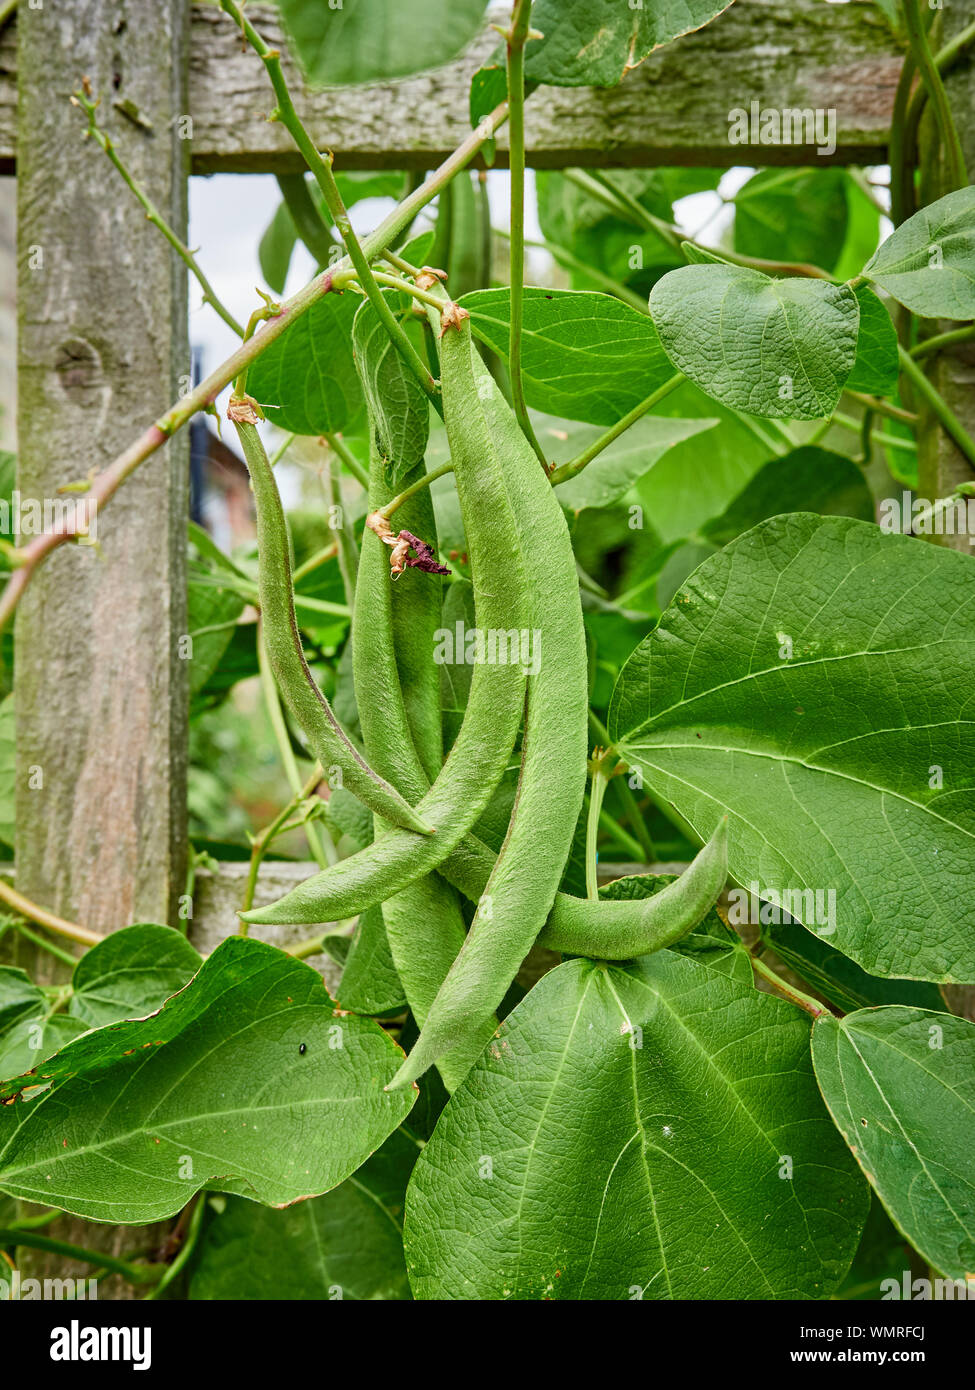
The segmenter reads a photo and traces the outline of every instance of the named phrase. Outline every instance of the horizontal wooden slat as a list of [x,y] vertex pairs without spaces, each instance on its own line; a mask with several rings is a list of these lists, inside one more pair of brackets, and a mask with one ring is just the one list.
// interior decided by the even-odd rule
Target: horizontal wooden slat
[[[809,163],[815,158],[807,146],[729,144],[729,112],[757,100],[763,107],[836,109],[838,146],[828,163],[883,162],[900,57],[873,0],[836,4],[818,0],[739,0],[710,25],[663,48],[611,90],[542,88],[530,100],[527,130],[530,163],[538,167],[680,164],[712,165]],[[450,66],[413,78],[366,87],[298,93],[297,103],[319,146],[334,149],[340,166],[424,168],[437,164],[466,134],[470,74],[497,48],[497,35],[486,30],[462,58]],[[193,4],[190,85],[193,172],[294,170],[300,166],[285,130],[265,119],[272,103],[263,66],[242,44],[230,21],[212,4]],[[12,169],[15,140],[14,25],[8,24],[0,42],[0,169]],[[253,2],[247,14],[270,41],[283,42],[275,7]],[[125,120],[119,112],[105,112],[110,123]],[[498,163],[506,161],[503,135]]]

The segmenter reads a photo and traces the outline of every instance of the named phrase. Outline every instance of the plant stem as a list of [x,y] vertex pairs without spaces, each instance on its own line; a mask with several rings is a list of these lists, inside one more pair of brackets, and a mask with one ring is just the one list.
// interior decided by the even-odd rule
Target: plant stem
[[395,497],[380,510],[380,514],[388,519],[400,506],[421,490],[429,486],[437,479],[454,471],[454,465],[450,461],[427,473]]
[[243,337],[244,330],[227,308],[222,303],[189,247],[179,238],[162,216],[146,192],[135,179],[120,157],[112,140],[97,124],[96,112],[99,102],[83,90],[74,92],[72,101],[86,112],[88,120],[87,136],[93,138],[107,156],[143,208],[150,223],[157,228],[182,259],[201,287],[204,302],[209,304],[221,318],[239,337]]
[[247,912],[252,906],[260,866],[271,844],[293,813],[308,797],[312,796],[322,776],[321,764],[316,763],[313,773],[300,791],[294,794],[290,800],[267,826],[253,838],[248,875],[241,912]]
[[920,343],[911,350],[911,355],[916,361],[934,353],[958,344],[975,339],[975,324],[963,327],[936,335]]
[[364,489],[368,490],[369,482],[367,474],[339,434],[325,434],[323,437],[328,446],[339,458],[348,471],[352,474]]
[[316,180],[324,198],[326,206],[342,238],[360,284],[395,347],[426,393],[432,398],[438,397],[437,387],[409,340],[403,327],[398,321],[375,280],[368,258],[353,229],[332,171],[332,157],[329,152],[324,159],[310,138],[296,111],[282,70],[279,50],[270,48],[246,18],[234,0],[220,0],[221,7],[239,26],[246,39],[263,62],[274,92],[277,104],[272,116],[285,126]]
[[823,1004],[800,991],[784,980],[755,954],[749,954],[753,969],[770,983],[785,998],[816,1018],[831,1011]]
[[156,1286],[146,1296],[146,1301],[158,1299],[165,1290],[179,1275],[192,1255],[198,1242],[201,1231],[205,1209],[204,1193],[200,1192],[193,1200],[194,1204],[192,1215],[186,1237],[176,1256],[166,1269]]
[[[549,241],[538,241],[524,238],[524,246],[546,250],[557,262],[584,275],[613,295],[645,315],[649,316],[649,308],[646,299],[598,268],[585,262],[563,247]],[[500,229],[493,229],[493,234],[506,239],[510,239],[510,232]]]
[[648,865],[656,860],[656,848],[641,813],[635,796],[624,775],[614,776],[612,783],[621,803],[627,820],[639,845],[641,853],[637,858],[643,858]]
[[620,824],[616,820],[604,806],[599,813],[599,826],[617,845],[625,853],[638,863],[644,859],[644,851],[639,842]]
[[47,1211],[36,1216],[28,1216],[16,1219],[10,1223],[10,1230],[36,1230],[48,1225],[65,1214],[59,1209],[52,1208]]
[[160,1264],[137,1265],[104,1253],[48,1237],[20,1228],[0,1228],[0,1246],[19,1245],[63,1256],[81,1262],[100,1267],[122,1276],[132,1283],[139,1285],[156,1282],[166,1267]]
[[975,469],[975,442],[954,413],[914,359],[903,347],[898,348],[901,370],[908,378],[917,391],[925,400],[933,413],[967,459],[970,465]]
[[555,469],[550,475],[550,480],[554,486],[576,475],[626,430],[687,379],[684,373],[678,372],[602,435],[579,456]]
[[922,20],[919,0],[903,0],[903,13],[915,61],[929,95],[943,143],[951,188],[964,188],[969,183],[963,151],[942,79],[929,44],[927,30]]
[[295,585],[303,578],[323,564],[336,557],[339,549],[338,542],[334,541],[310,557],[294,570],[293,581]]
[[89,929],[61,918],[34,903],[19,893],[0,878],[0,899],[23,916],[57,934],[79,943],[87,947],[97,945],[104,938]]
[[891,175],[891,220],[896,228],[912,214],[914,207],[915,142],[907,140],[906,119],[916,67],[913,55],[910,51],[904,57],[896,89],[889,138],[889,156]]
[[336,532],[339,568],[347,604],[351,612],[354,606],[358,564],[358,552],[352,528],[341,496],[340,472],[336,462],[330,459],[326,462],[330,508],[329,521],[337,524],[331,528]]
[[603,801],[608,780],[606,769],[606,760],[608,755],[606,750],[596,748],[592,763],[590,801],[587,824],[586,849],[586,877],[587,897],[592,900],[598,899],[598,833]]
[[313,202],[304,173],[277,175],[277,182],[299,238],[304,244],[319,267],[326,267],[336,259],[337,243]]
[[80,958],[75,956],[36,933],[19,920],[12,920],[12,928],[20,935],[55,958],[74,968]]
[[[267,657],[262,629],[258,636],[258,652],[261,684],[268,715],[288,782],[294,797],[300,799],[303,785],[291,743],[276,684]],[[313,826],[307,824],[304,828],[310,851],[320,867],[324,868],[335,862],[337,857],[329,837],[323,837],[327,844],[316,834]],[[247,935],[247,924],[242,922],[240,929],[242,935]]]
[[[176,402],[94,478],[87,496],[90,517],[97,514],[129,476],[199,411],[209,409],[220,392],[302,314],[327,293],[344,286],[354,276],[347,258],[311,281],[284,304],[259,335],[244,343],[193,390]],[[491,138],[507,117],[507,102],[495,108],[426,181],[393,210],[363,242],[364,253],[372,259],[382,254],[456,173],[466,167],[487,140]],[[77,535],[77,509],[71,509],[69,519],[16,550],[17,568],[7,581],[0,598],[0,632],[4,629],[37,568],[51,552]]]
[[398,290],[429,306],[442,312],[444,306],[443,301],[430,294],[404,279],[381,271],[373,271],[374,278],[378,284]]
[[[928,89],[922,82],[911,97],[906,116],[902,117],[903,131],[902,142],[909,155],[913,156],[917,148],[920,124],[928,99]],[[975,21],[961,31],[934,56],[936,70],[943,75],[953,68],[969,46],[975,43]],[[895,122],[898,117],[895,110]],[[892,138],[891,149],[894,143]]]
[[[915,441],[902,438],[879,431],[871,431],[871,438],[873,442],[882,446],[897,448],[911,452],[916,452],[917,446]],[[860,436],[862,432],[861,423],[846,414],[836,411],[829,420],[830,425],[838,427]]]
[[847,391],[848,397],[870,411],[912,426],[917,426],[919,418],[916,413],[897,406],[882,399],[854,391]]
[[[606,175],[593,176],[577,168],[563,171],[565,177],[592,196],[599,198],[619,216],[661,236],[676,252],[686,258],[683,248],[683,242],[705,251],[711,249],[698,242],[675,225],[668,223],[652,214],[635,199],[625,194],[613,184]],[[722,248],[712,253],[734,264],[772,274],[790,275],[828,280],[834,279],[824,268],[810,263],[778,261],[748,256]]]
[[510,275],[509,370],[513,409],[520,428],[547,472],[547,461],[531,425],[524,393],[522,364],[524,261],[525,169],[524,92],[524,51],[528,36],[532,4],[530,0],[515,0],[511,24],[506,36],[507,76],[509,99],[509,161],[511,188],[510,199]]

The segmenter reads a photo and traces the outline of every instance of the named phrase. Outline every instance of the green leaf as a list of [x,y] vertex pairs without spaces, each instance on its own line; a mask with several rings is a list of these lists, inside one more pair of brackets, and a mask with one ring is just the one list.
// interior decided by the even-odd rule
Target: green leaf
[[192,652],[189,673],[191,695],[196,695],[203,690],[218,666],[233,637],[235,627],[245,608],[245,600],[229,588],[216,587],[213,583],[193,582],[193,566],[187,589],[188,615],[188,634],[192,642]]
[[705,525],[701,531],[702,538],[717,546],[724,545],[753,526],[776,515],[792,512],[815,512],[820,514],[853,516],[866,521],[874,520],[874,506],[871,492],[860,468],[848,458],[817,446],[803,446],[771,461],[758,472],[722,514]]
[[270,289],[276,294],[283,294],[297,238],[297,234],[291,214],[283,200],[278,206],[261,238],[258,249],[258,256],[262,274]]
[[418,1152],[416,1142],[398,1129],[364,1165],[332,1192],[280,1211],[236,1197],[227,1198],[226,1209],[210,1222],[202,1241],[189,1292],[190,1300],[393,1300],[410,1298],[402,1246],[402,1216],[406,1185]]
[[780,922],[771,921],[760,926],[761,938],[782,960],[825,999],[846,1011],[877,1005],[903,1004],[935,1011],[945,1011],[945,1003],[937,986],[926,982],[879,978],[869,974],[825,940],[788,919]]
[[51,1203],[82,1217],[125,1224],[144,1224],[174,1214],[206,1183],[227,1184],[269,1205],[286,1205],[329,1190],[352,1174],[407,1114],[415,1095],[383,1092],[403,1054],[373,1021],[338,1015],[320,977],[310,967],[259,941],[234,936],[221,943],[189,984],[150,1019],[116,1024],[80,1037],[30,1077],[8,1082],[0,1094],[0,1189],[25,1200]]
[[[663,457],[672,446],[712,428],[719,422],[715,419],[687,420],[645,417],[625,431],[623,435],[587,465],[582,471],[556,487],[556,496],[564,507],[577,513],[587,508],[607,507],[616,502]],[[577,454],[583,452],[600,434],[594,429],[573,430],[573,447]]]
[[355,1013],[370,1015],[389,1013],[406,1006],[406,997],[393,960],[385,928],[381,905],[377,905],[362,913],[345,964],[338,991],[340,1006]]
[[855,292],[860,308],[859,329],[854,367],[846,383],[846,389],[884,396],[896,388],[899,374],[898,343],[896,331],[887,309],[868,286],[860,285]]
[[832,271],[844,247],[849,217],[846,184],[849,178],[845,170],[837,168],[815,169],[766,169],[754,174],[735,195],[734,248],[738,253],[762,259],[811,263]]
[[[476,129],[482,120],[507,98],[507,73],[503,63],[492,63],[477,70],[472,76],[469,97],[469,116],[472,129]],[[496,139],[492,136],[481,148],[482,157],[489,167],[494,163],[496,155]]]
[[529,44],[526,54],[526,74],[538,81],[561,86],[613,86],[655,50],[682,35],[704,26],[729,6],[732,0],[644,0],[638,9],[615,0],[536,0],[532,12],[532,26],[545,35],[542,42]]
[[798,419],[820,418],[831,414],[854,364],[859,311],[853,290],[818,280],[794,278],[776,279],[740,266],[698,263],[670,272],[657,282],[650,296],[650,310],[664,346],[672,361],[711,396],[733,407],[761,416]]
[[[969,557],[854,520],[797,514],[765,521],[701,564],[621,672],[609,713],[609,733],[626,761],[641,768],[647,781],[706,841],[724,813],[730,815],[729,861],[732,878],[781,906],[873,974],[941,981],[975,981],[975,940],[964,903],[975,890],[973,862],[975,742],[968,719],[968,702],[975,672],[975,567]],[[781,895],[798,891],[802,900],[790,906]]]
[[359,298],[351,293],[323,295],[287,329],[253,362],[248,373],[248,392],[261,403],[268,419],[285,431],[308,435],[339,432],[349,427],[361,412],[362,397],[352,352],[351,333]]
[[0,842],[13,849],[15,838],[16,725],[14,697],[12,693],[0,701]]
[[442,65],[456,56],[481,30],[487,0],[413,0],[406,6],[399,0],[357,0],[335,8],[318,0],[279,0],[280,10],[294,50],[311,84],[319,87],[383,81]]
[[50,1015],[51,1003],[40,988],[34,984],[22,969],[0,965],[0,1080],[18,1075],[38,1065],[60,1047],[85,1030],[85,1025],[60,1013]]
[[[612,425],[674,374],[651,320],[637,310],[606,294],[526,288],[524,297],[523,378],[527,401],[534,409],[595,424]],[[507,363],[509,341],[510,291],[506,288],[483,290],[466,295],[462,302],[470,312],[472,332]]]
[[914,313],[922,317],[967,320],[975,319],[975,187],[969,186],[949,194],[915,214],[894,231],[875,253],[862,272],[864,277],[885,290]]
[[816,1090],[808,1051],[809,1021],[796,1008],[671,951],[661,951],[624,969],[574,959],[546,975],[511,1014],[445,1110],[414,1171],[407,1196],[405,1243],[411,1283],[416,1298],[487,1300],[765,1299],[826,1297],[842,1278],[854,1253],[867,1209],[867,1191],[833,1129]]
[[425,393],[393,344],[374,307],[365,300],[356,313],[353,328],[353,349],[361,383],[375,426],[376,443],[387,464],[388,477],[393,485],[423,460],[429,434],[429,404]]
[[164,925],[138,924],[112,933],[86,953],[75,968],[72,979],[73,993],[69,1009],[71,1015],[83,1021],[87,1028],[98,1028],[124,1019],[141,1018],[161,1008],[165,1001],[184,987],[200,968],[203,958],[180,932]]
[[953,1016],[895,1005],[852,1013],[841,1019],[823,1014],[813,1028],[812,1053],[817,1080],[833,1118],[874,1189],[897,1226],[931,1265],[954,1280],[975,1280],[975,1173],[972,1166],[972,1119],[975,1108],[975,1024]]

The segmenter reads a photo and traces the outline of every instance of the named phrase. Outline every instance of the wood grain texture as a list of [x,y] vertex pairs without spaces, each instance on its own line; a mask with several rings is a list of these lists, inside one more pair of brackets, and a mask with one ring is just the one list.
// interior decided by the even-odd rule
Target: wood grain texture
[[[55,499],[59,487],[103,466],[178,395],[187,366],[185,269],[143,215],[97,146],[80,138],[85,118],[67,99],[83,72],[103,99],[103,124],[174,227],[186,228],[185,152],[171,120],[185,110],[185,6],[175,0],[73,0],[71,5],[23,6],[19,20],[18,279],[19,345],[18,484],[23,499]],[[178,638],[186,631],[187,436],[185,430],[142,468],[98,520],[98,548],[65,545],[40,568],[17,612],[16,645],[18,880],[27,896],[96,930],[108,931],[138,920],[171,921],[185,875],[186,662],[177,657]],[[139,128],[113,107],[113,99],[133,102],[151,122],[151,131]]]
[[[613,89],[541,88],[527,105],[528,162],[537,167],[685,164],[712,165],[809,163],[809,147],[729,145],[729,111],[757,99],[763,107],[834,108],[837,114],[838,147],[827,163],[886,162],[887,132],[901,56],[873,0],[831,5],[821,0],[738,0],[710,25],[657,52]],[[465,55],[447,67],[412,78],[365,87],[306,92],[296,80],[296,103],[319,147],[334,149],[339,167],[425,168],[435,166],[467,134],[469,76],[497,49],[498,36],[486,29]],[[192,5],[189,106],[193,120],[192,171],[298,170],[300,164],[285,129],[265,119],[273,104],[263,66],[242,44],[232,24],[212,3]],[[13,165],[15,143],[14,50],[10,25],[0,40],[0,171]],[[270,42],[284,42],[275,7],[252,2],[247,15]],[[501,134],[498,164],[506,164],[505,133]],[[975,149],[975,129],[970,122],[966,137]],[[75,54],[75,76],[82,68]]]

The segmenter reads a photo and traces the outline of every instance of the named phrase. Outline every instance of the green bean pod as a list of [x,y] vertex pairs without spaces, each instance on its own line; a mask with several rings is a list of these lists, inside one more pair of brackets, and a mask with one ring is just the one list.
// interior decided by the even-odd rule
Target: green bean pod
[[[436,576],[408,569],[394,585],[390,579],[389,550],[367,526],[363,538],[352,633],[354,676],[365,750],[375,768],[404,791],[410,800],[419,802],[442,763],[442,732],[438,668],[432,658],[442,614],[442,581]],[[412,1011],[420,1027],[465,938],[466,927],[454,889],[436,874],[428,874],[382,902],[382,912],[391,954]],[[497,1021],[492,1018],[466,1048],[450,1050],[437,1063],[448,1092],[455,1090],[492,1034]],[[421,490],[397,511],[397,524],[435,545],[435,522],[428,489]],[[369,506],[376,510],[390,499],[382,460],[374,450],[370,470]],[[422,471],[422,465],[398,484],[404,490]]]
[[[469,699],[460,731],[443,768],[429,792],[417,803],[416,814],[436,826],[436,835],[422,841],[396,828],[377,837],[372,846],[310,878],[270,906],[243,914],[246,922],[263,925],[319,923],[357,914],[435,869],[463,838],[483,812],[507,766],[523,713],[527,676],[520,662],[475,662]],[[511,503],[498,472],[481,468],[477,445],[458,437],[453,459],[474,584],[476,625],[483,634],[520,632],[528,628],[527,591],[520,540]],[[363,703],[390,699],[390,682],[387,678]]]
[[565,520],[547,478],[472,345],[468,314],[454,305],[444,312],[441,358],[444,416],[453,459],[473,450],[481,474],[496,473],[516,513],[529,597],[528,609],[533,637],[542,647],[529,679],[520,779],[508,832],[463,946],[433,1004],[418,1041],[388,1089],[409,1084],[453,1045],[479,1031],[501,1000],[550,913],[569,850],[585,790],[588,701],[585,640],[575,563]]
[[607,960],[633,959],[673,945],[701,922],[721,894],[727,880],[727,820],[726,816],[683,874],[653,896],[636,900],[584,900],[560,893],[538,940],[541,945],[563,953]]
[[235,423],[254,492],[259,556],[259,592],[264,638],[272,670],[290,712],[308,739],[312,751],[327,773],[335,766],[341,771],[342,784],[374,812],[399,827],[429,837],[436,825],[414,810],[394,787],[377,775],[346,736],[306,663],[295,616],[291,563],[286,519],[274,475],[255,424],[239,419]]

